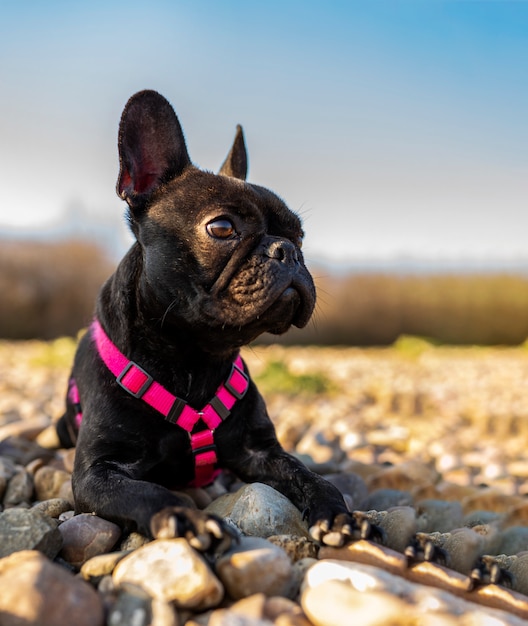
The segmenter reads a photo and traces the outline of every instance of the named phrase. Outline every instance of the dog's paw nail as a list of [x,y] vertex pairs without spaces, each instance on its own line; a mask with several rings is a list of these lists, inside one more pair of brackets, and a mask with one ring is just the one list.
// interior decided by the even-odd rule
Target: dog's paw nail
[[201,534],[194,536],[190,537],[188,541],[191,546],[197,550],[204,552],[208,550],[211,545],[211,539],[209,535],[205,534]]
[[323,532],[320,526],[318,525],[313,525],[309,530],[309,532],[312,537],[315,541],[320,542],[323,536]]
[[217,520],[210,518],[205,523],[205,529],[210,533],[217,539],[221,539],[223,537],[224,533],[222,526]]
[[345,539],[343,535],[339,532],[329,532],[325,534],[322,540],[323,543],[331,547],[341,547],[345,544]]

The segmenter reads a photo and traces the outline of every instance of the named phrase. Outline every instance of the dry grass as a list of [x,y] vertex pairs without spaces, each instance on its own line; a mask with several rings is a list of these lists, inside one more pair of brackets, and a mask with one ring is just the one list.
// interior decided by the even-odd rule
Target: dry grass
[[[518,345],[528,338],[528,277],[510,274],[449,274],[409,275],[364,273],[341,277],[331,276],[321,277],[317,280],[318,302],[316,313],[306,329],[294,329],[278,340],[283,343],[296,344],[375,346],[391,345],[401,335],[423,336],[439,343],[459,345]],[[52,338],[65,335],[74,336],[90,319],[99,287],[114,268],[98,246],[77,240],[56,244],[2,242],[0,249],[0,288],[2,295],[0,310],[0,337],[13,339]],[[277,337],[264,337],[263,342],[277,342]]]

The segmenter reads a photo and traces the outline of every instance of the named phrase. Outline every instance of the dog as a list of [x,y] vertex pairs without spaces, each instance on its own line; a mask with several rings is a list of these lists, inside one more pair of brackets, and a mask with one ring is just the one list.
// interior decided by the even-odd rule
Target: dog
[[120,168],[116,192],[127,204],[127,218],[136,240],[99,293],[92,325],[80,341],[75,357],[65,411],[56,428],[62,447],[77,445],[72,481],[76,513],[91,512],[152,538],[186,537],[192,545],[205,552],[230,543],[234,531],[222,519],[189,507],[175,489],[211,483],[221,467],[246,482],[263,482],[285,495],[305,516],[313,539],[329,545],[340,545],[367,532],[348,510],[340,492],[329,482],[309,470],[280,446],[264,403],[238,352],[265,331],[281,335],[292,326],[306,326],[315,306],[315,288],[301,251],[303,232],[299,219],[273,191],[246,182],[247,156],[242,128],[238,125],[234,143],[217,175],[192,165],[180,123],[170,103],[156,91],[146,90],[131,97],[124,109],[119,126],[118,145]]

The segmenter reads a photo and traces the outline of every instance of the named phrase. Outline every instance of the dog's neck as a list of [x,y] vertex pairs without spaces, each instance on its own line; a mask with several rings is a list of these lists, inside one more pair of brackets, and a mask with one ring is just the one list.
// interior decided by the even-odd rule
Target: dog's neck
[[137,265],[137,257],[141,252],[138,246],[134,246],[102,288],[96,308],[96,315],[113,342],[129,359],[133,360],[159,378],[177,394],[199,403],[210,396],[215,390],[219,381],[226,376],[238,351],[238,347],[219,348],[209,345],[202,345],[188,328],[180,328],[167,322],[163,324],[159,315],[153,315],[145,304],[144,294],[138,293],[136,276],[133,270]]

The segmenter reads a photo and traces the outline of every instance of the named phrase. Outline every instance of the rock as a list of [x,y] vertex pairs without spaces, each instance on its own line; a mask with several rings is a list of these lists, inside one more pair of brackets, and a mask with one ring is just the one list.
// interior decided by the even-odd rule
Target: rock
[[215,610],[209,617],[208,626],[250,626],[270,626],[274,624],[278,626],[311,626],[304,616],[298,604],[281,597],[274,597],[268,598],[263,594],[255,594],[236,602],[228,608]]
[[268,596],[277,595],[284,595],[288,592],[292,575],[292,564],[286,553],[279,547],[262,538],[254,537],[242,537],[239,544],[218,558],[216,564],[217,574],[231,597],[237,599],[249,596],[255,593],[263,593]]
[[350,510],[358,509],[362,507],[362,504],[368,495],[368,488],[363,478],[356,474],[351,472],[344,472],[324,475],[324,478],[336,486],[343,495],[344,496],[349,496],[349,506]]
[[265,623],[267,625],[272,623],[265,615],[266,596],[262,593],[257,593],[239,600],[233,604],[227,609],[218,609],[212,613],[210,622],[219,626],[223,624],[226,626],[230,623],[241,624],[261,624]]
[[[34,478],[36,496],[38,500],[48,500],[54,498],[63,497],[63,486],[66,484],[71,485],[71,475],[63,470],[56,469],[50,466],[43,466],[36,471]],[[69,501],[73,503],[73,499]]]
[[4,457],[0,457],[0,497],[3,498],[8,481],[16,474],[17,468],[14,462],[10,458]]
[[369,511],[364,514],[366,518],[374,525],[378,526],[384,531],[384,544],[391,549],[403,552],[409,544],[417,530],[416,512],[414,508],[409,506],[396,506],[384,511]]
[[433,499],[427,500],[422,500],[416,504],[417,524],[417,530],[421,532],[431,532],[435,531],[444,533],[454,528],[463,526],[463,513],[461,503],[454,501],[449,502]]
[[354,589],[351,585],[339,580],[329,580],[313,588],[308,589],[302,594],[301,605],[305,613],[314,626],[348,626],[352,624],[360,624],[366,626],[407,625],[414,622],[414,616],[410,614],[409,607],[398,598],[387,593],[381,592],[363,593]]
[[60,554],[63,559],[78,569],[89,559],[112,549],[121,535],[121,529],[115,524],[91,514],[79,514],[62,523],[59,527],[63,540],[63,546]]
[[4,507],[7,508],[21,505],[22,504],[29,505],[31,501],[33,493],[33,480],[30,474],[25,469],[21,468],[9,479],[3,500]]
[[205,509],[206,512],[213,513],[233,523],[245,535],[261,537],[284,534],[309,537],[307,525],[302,519],[301,512],[284,496],[269,486],[259,483],[254,483],[243,487],[235,493],[221,496]]
[[278,546],[284,550],[292,562],[295,562],[304,558],[317,558],[319,548],[317,544],[305,537],[300,537],[292,535],[275,535],[266,538],[272,543]]
[[103,606],[98,594],[90,585],[74,576],[65,569],[49,561],[45,556],[35,551],[22,551],[0,560],[0,619],[2,626],[72,626],[100,626],[104,624]]
[[223,588],[220,582],[210,569],[201,555],[191,548],[185,538],[156,540],[139,548],[119,562],[113,571],[113,580],[117,587],[126,583],[139,586],[152,597],[167,602],[174,602],[177,607],[202,611],[218,605],[223,597]]
[[137,532],[132,532],[124,538],[119,547],[121,551],[133,550],[146,544],[150,542],[150,539],[143,535]]
[[96,581],[106,575],[112,574],[113,571],[118,562],[130,553],[130,551],[117,551],[119,552],[114,552],[97,555],[87,560],[82,566],[80,570],[81,576],[86,580],[92,582]]
[[442,557],[439,561],[444,561],[447,566],[463,574],[469,575],[474,567],[478,557],[493,550],[493,545],[496,541],[496,535],[492,534],[492,545],[490,545],[490,540],[486,533],[482,531],[482,527],[478,527],[471,528],[459,528],[447,533],[417,533],[416,538],[423,547],[427,541],[437,548],[442,550]]
[[34,442],[24,437],[10,436],[5,439],[0,439],[0,457],[5,457],[22,466],[26,466],[32,461],[38,458],[48,460],[54,456],[52,452],[44,449]]
[[121,590],[115,603],[109,612],[108,621],[109,626],[147,626],[151,626],[152,622],[152,602],[151,597],[139,588],[131,586],[125,590]]
[[500,533],[499,545],[497,546],[496,553],[499,554],[515,555],[528,549],[528,527],[513,526],[508,528]]
[[55,424],[52,424],[43,429],[37,436],[35,440],[42,447],[48,449],[54,449],[60,447],[60,441],[58,437]]
[[32,509],[18,509],[12,508],[0,513],[0,558],[22,550],[38,550],[52,559],[56,557],[62,547],[62,537],[57,522],[40,512]]
[[33,509],[53,518],[58,518],[65,513],[71,510],[71,505],[70,501],[62,498],[53,498],[49,500],[45,500],[34,504]]
[[438,482],[440,476],[434,468],[418,461],[409,460],[399,464],[388,467],[376,474],[366,479],[366,483],[370,491],[381,489],[394,489],[402,491],[410,491],[424,485],[429,485]]
[[411,506],[413,503],[411,492],[394,489],[377,489],[368,495],[364,500],[362,504],[362,510],[367,511],[372,510],[381,511],[385,511],[391,508],[399,506]]
[[154,598],[151,602],[152,620],[149,626],[180,626],[180,621],[177,611],[171,603]]

